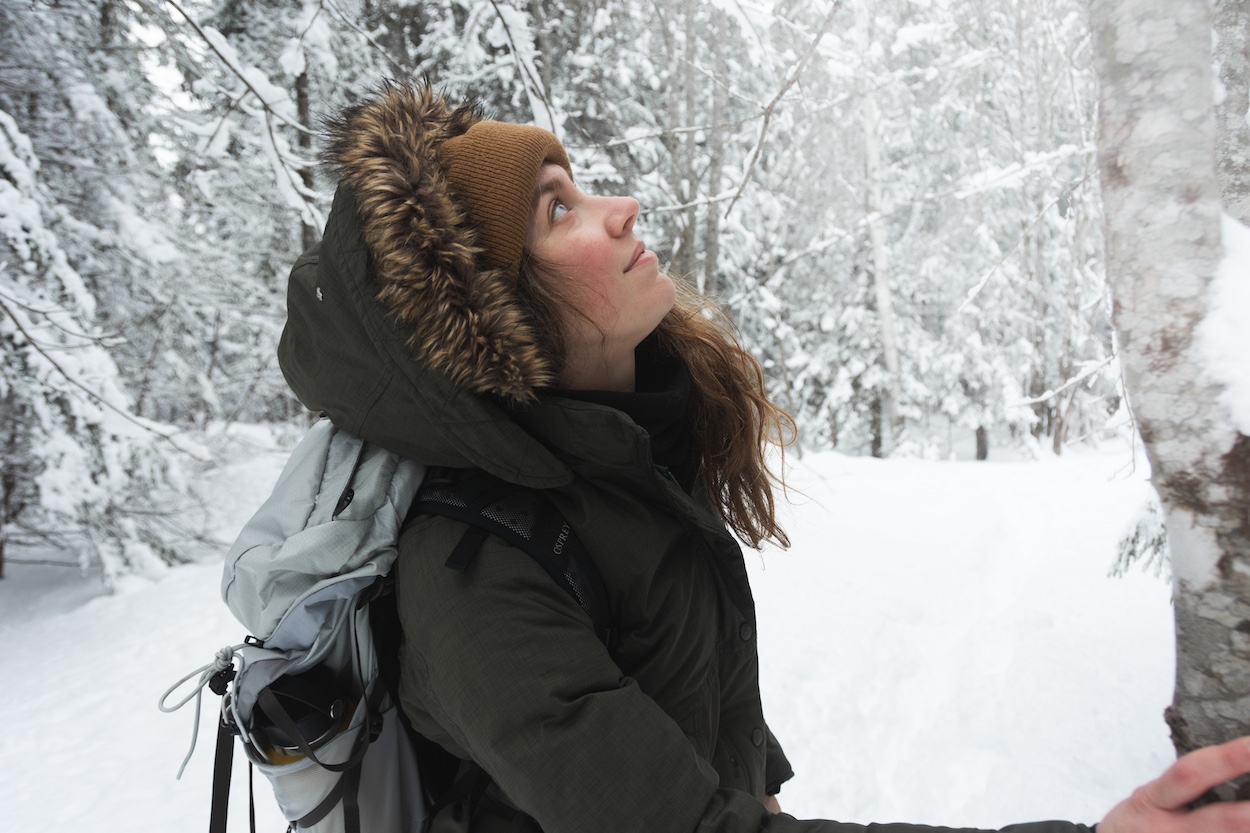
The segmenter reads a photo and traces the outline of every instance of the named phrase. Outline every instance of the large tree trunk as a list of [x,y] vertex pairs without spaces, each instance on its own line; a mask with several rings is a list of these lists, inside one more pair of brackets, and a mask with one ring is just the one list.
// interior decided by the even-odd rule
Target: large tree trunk
[[866,184],[865,204],[869,231],[876,303],[883,362],[887,376],[887,387],[881,394],[881,431],[879,439],[882,453],[889,454],[893,449],[901,423],[899,408],[901,397],[901,373],[890,286],[891,275],[889,243],[885,221],[881,159],[881,118],[874,88],[869,54],[873,37],[870,5],[866,0],[857,3],[857,27],[861,30],[862,90]]
[[1219,387],[1207,379],[1194,336],[1207,310],[1206,295],[1220,260],[1220,190],[1217,182],[1211,41],[1212,21],[1207,0],[1090,0],[1100,91],[1099,161],[1106,207],[1107,259],[1126,383],[1167,517],[1175,581],[1178,663],[1174,702],[1166,715],[1178,753],[1250,733],[1250,442],[1233,427],[1230,414],[1218,400]]

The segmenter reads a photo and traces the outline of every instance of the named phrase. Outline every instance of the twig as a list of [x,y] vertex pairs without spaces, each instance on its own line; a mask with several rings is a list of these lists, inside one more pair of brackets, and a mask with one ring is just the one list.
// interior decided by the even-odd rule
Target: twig
[[644,216],[657,213],[665,213],[685,210],[692,208],[724,202],[732,198],[732,192],[726,192],[718,195],[703,197],[685,203],[664,205],[646,209],[640,212]]
[[1092,376],[1099,370],[1106,366],[1116,359],[1117,355],[1113,354],[1097,364],[1088,367],[1056,389],[1047,391],[1037,396],[1015,402],[1013,407],[1021,407],[1040,403],[1053,398],[1065,390],[1079,384]]
[[[231,101],[229,105],[223,113],[217,123],[204,145],[205,151],[210,148],[225,125],[230,114],[232,112],[238,108],[243,98],[248,94],[247,91],[243,91],[238,97]],[[224,93],[227,91],[218,89]]]
[[605,149],[627,145],[637,142],[652,139],[661,139],[667,136],[673,136],[722,129],[740,127],[750,121],[759,118],[759,114],[718,123],[681,127],[676,127],[623,138],[614,139],[604,142],[581,145],[567,145],[571,149],[583,149],[590,148]]
[[[60,308],[40,309],[32,306],[12,296],[0,291],[0,299],[4,300],[31,313],[48,317],[50,325],[68,336],[103,345],[113,338],[117,338],[121,334],[105,335],[92,335],[68,329],[50,318],[53,314],[65,311]],[[7,262],[0,262],[0,273],[7,267]]]
[[307,24],[300,33],[297,39],[302,49],[305,36],[306,36],[320,15],[326,4],[325,0],[323,0],[318,5],[317,11],[310,17]]
[[547,112],[548,122],[554,130],[556,125],[554,112],[539,79],[533,77],[529,67],[522,59],[507,21],[503,15],[496,0],[490,0],[492,6],[495,10],[497,16],[505,31],[512,53],[523,78],[527,90],[534,89]]
[[284,156],[277,142],[277,137],[273,130],[273,126],[268,117],[273,112],[267,109],[264,121],[268,140],[274,154],[274,159],[285,174],[294,192],[301,197],[303,219],[306,224],[316,229],[321,229],[324,225],[324,219],[309,198],[313,197],[295,174],[295,171]]
[[182,15],[186,21],[209,48],[229,70],[261,103],[264,109],[285,125],[305,134],[312,136],[316,135],[315,131],[287,118],[272,108],[269,103],[252,84],[241,70],[226,56],[220,52],[209,36],[180,5],[176,0],[164,0]]
[[91,400],[104,407],[115,412],[126,420],[146,431],[168,442],[177,450],[201,462],[209,462],[173,441],[173,434],[167,434],[155,429],[124,409],[119,407],[106,399],[75,378],[59,364],[23,326],[20,320],[7,305],[0,301],[0,311],[7,315],[29,344],[67,381],[73,386],[83,391]]
[[402,73],[406,72],[406,68],[386,49],[377,42],[372,35],[366,32],[356,24],[330,0],[322,0],[322,4],[330,9],[343,23],[363,37],[372,46],[389,62]]
[[61,561],[37,559],[24,559],[20,558],[6,557],[4,562],[6,566],[15,564],[64,567],[80,568],[82,566],[77,562]]
[[798,63],[794,65],[788,79],[764,109],[760,133],[745,173],[734,197],[723,216],[727,217],[742,194],[752,175],[762,149],[775,108],[782,98],[798,80],[803,70],[814,55],[820,43],[832,24],[834,16],[841,8],[841,0],[834,0],[832,5],[815,37],[809,46],[807,51]]
[[[1008,249],[999,260],[981,279],[977,284],[968,291],[964,300],[956,310],[956,313],[962,313],[984,288],[993,276],[1009,258],[1017,251],[1025,238],[1023,231],[1013,246]],[[1028,228],[1032,228],[1066,195],[1089,179],[1089,174],[1079,180],[1068,190],[1053,199],[1030,221]],[[941,198],[942,194],[926,195],[926,199]]]

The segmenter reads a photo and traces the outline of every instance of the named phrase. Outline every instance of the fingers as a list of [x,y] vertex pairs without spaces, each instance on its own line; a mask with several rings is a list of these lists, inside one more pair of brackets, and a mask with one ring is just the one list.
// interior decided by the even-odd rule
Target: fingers
[[1250,771],[1250,738],[1244,737],[1218,746],[1208,747],[1194,751],[1183,756],[1157,779],[1144,786],[1142,790],[1148,800],[1157,807],[1168,810],[1178,810],[1184,808],[1212,787],[1230,780]]
[[1190,823],[1189,829],[1203,833],[1244,833],[1250,829],[1250,802],[1215,802],[1188,814],[1187,819]]

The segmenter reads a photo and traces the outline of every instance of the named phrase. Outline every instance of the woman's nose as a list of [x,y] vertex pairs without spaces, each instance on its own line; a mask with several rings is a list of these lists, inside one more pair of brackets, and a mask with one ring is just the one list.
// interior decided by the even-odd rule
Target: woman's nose
[[631,232],[637,218],[640,208],[639,202],[631,197],[604,197],[607,201],[606,222],[609,232],[614,236],[623,236]]

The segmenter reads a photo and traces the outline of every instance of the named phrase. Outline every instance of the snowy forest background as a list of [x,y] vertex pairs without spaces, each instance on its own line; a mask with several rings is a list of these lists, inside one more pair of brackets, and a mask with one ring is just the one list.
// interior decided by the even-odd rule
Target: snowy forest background
[[178,562],[198,535],[188,482],[211,461],[205,426],[302,419],[274,361],[288,268],[316,237],[335,184],[317,161],[319,119],[360,97],[382,78],[425,75],[454,94],[478,96],[498,117],[541,124],[564,138],[582,188],[639,197],[645,236],[670,266],[719,300],[766,368],[774,397],[797,417],[801,450],[943,458],[964,447],[981,458],[1004,446],[1048,455],[1127,424],[1105,280],[1094,136],[1096,95],[1087,7],[1083,0],[776,0],[651,0],[23,0],[0,5],[0,563],[41,552],[78,553],[82,564],[102,567],[106,582],[150,564]]

